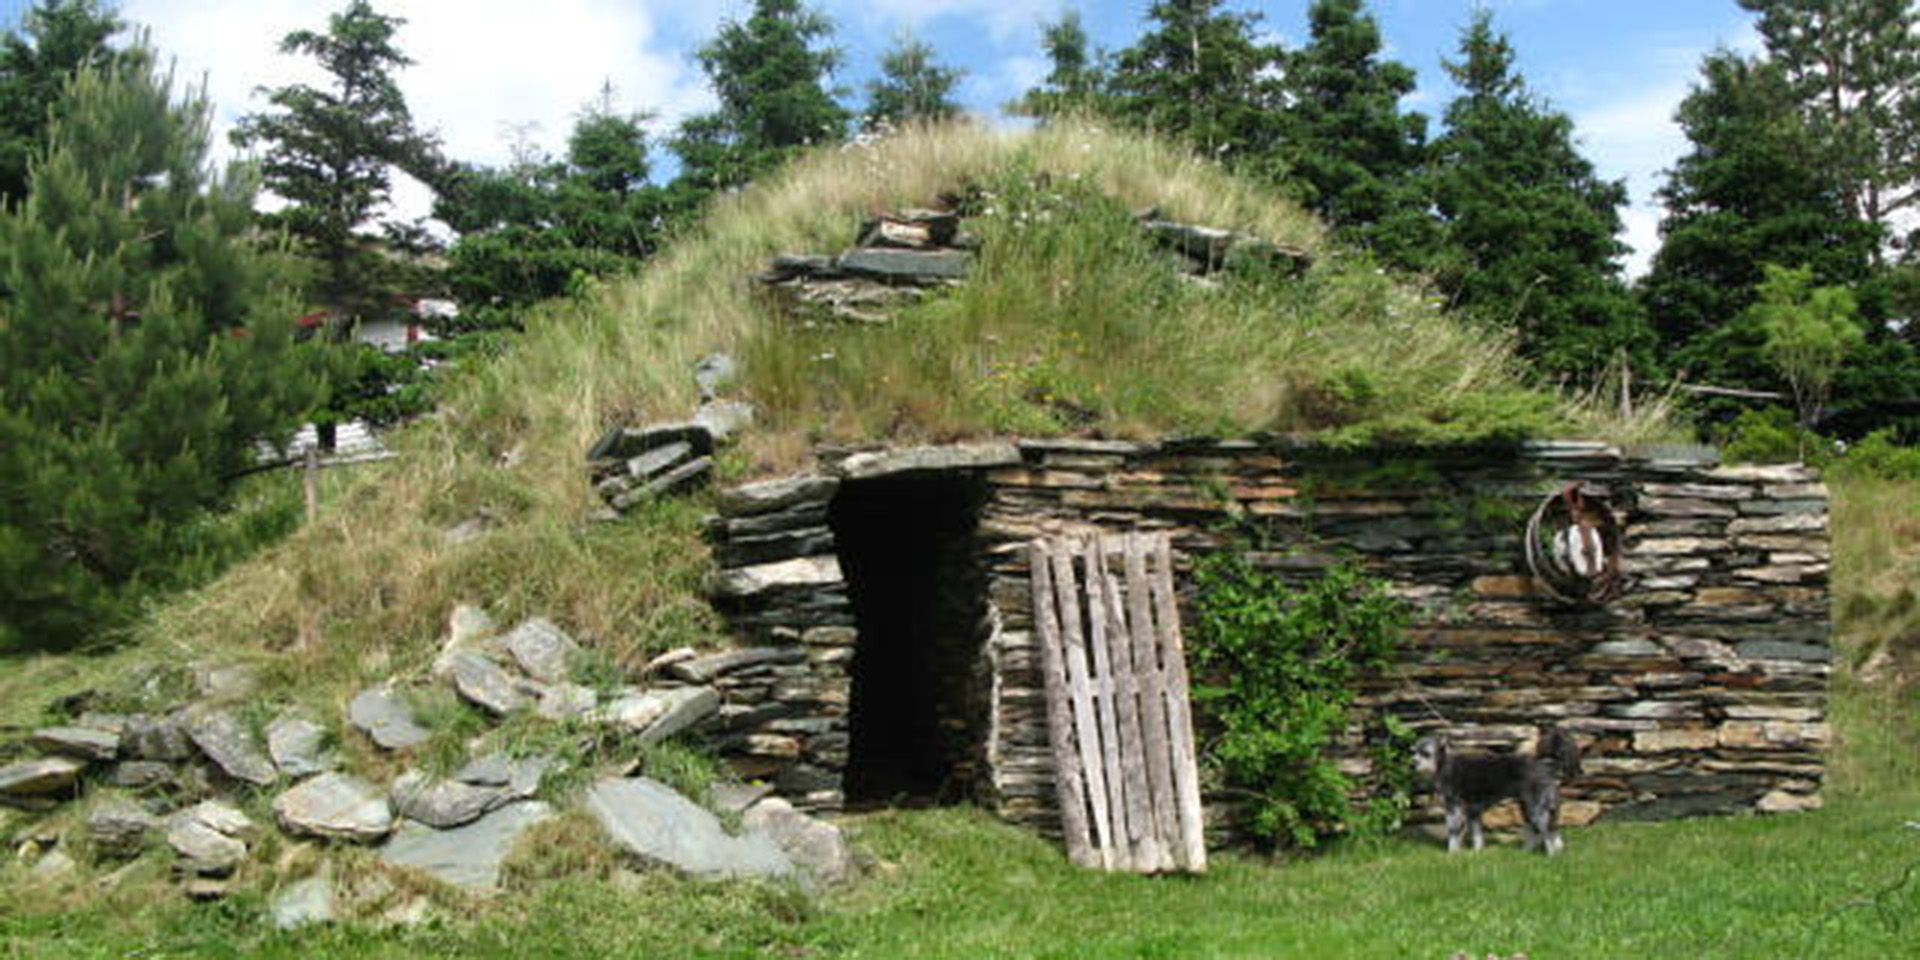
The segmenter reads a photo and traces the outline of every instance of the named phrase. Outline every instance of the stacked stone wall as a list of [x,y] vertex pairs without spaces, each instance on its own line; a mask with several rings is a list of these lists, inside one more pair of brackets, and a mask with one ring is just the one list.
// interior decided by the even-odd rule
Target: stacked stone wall
[[[1706,449],[1624,450],[1599,444],[1551,443],[1508,449],[1347,454],[1258,442],[1139,444],[1104,441],[1032,441],[983,453],[914,459],[926,469],[973,471],[988,487],[976,541],[986,581],[990,635],[985,647],[981,800],[1010,820],[1052,830],[1057,817],[1030,610],[1025,545],[1037,536],[1083,529],[1168,531],[1179,561],[1183,604],[1191,604],[1190,560],[1211,550],[1246,549],[1255,563],[1288,578],[1311,578],[1336,561],[1356,559],[1416,610],[1408,646],[1394,669],[1365,683],[1355,721],[1341,745],[1343,767],[1358,775],[1371,769],[1366,734],[1388,712],[1421,730],[1443,730],[1471,749],[1525,749],[1541,724],[1575,731],[1586,752],[1585,773],[1566,788],[1568,820],[1658,818],[1743,810],[1784,811],[1816,806],[1824,767],[1829,631],[1826,489],[1804,466],[1720,467]],[[1573,605],[1544,594],[1521,555],[1526,518],[1542,499],[1574,483],[1614,514],[1624,542],[1624,586],[1618,598],[1602,606]],[[743,632],[796,640],[820,626],[828,604],[802,598],[784,607],[805,614],[777,625],[762,611],[741,618]],[[782,586],[796,597],[831,596],[840,585]],[[832,775],[832,764],[815,759],[808,766]]]

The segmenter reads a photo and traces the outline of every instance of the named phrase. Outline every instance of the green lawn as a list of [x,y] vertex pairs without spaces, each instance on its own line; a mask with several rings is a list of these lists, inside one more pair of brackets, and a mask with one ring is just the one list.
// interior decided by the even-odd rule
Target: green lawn
[[883,861],[862,886],[814,904],[792,890],[737,886],[697,888],[656,876],[623,886],[592,879],[565,880],[508,897],[488,910],[406,931],[354,927],[283,936],[266,930],[253,896],[206,908],[166,901],[132,917],[105,904],[65,913],[40,913],[11,894],[0,895],[0,939],[8,956],[490,956],[1209,957],[1442,957],[1523,951],[1531,957],[1887,957],[1912,955],[1920,924],[1920,882],[1857,909],[1834,911],[1899,879],[1920,857],[1920,831],[1903,826],[1920,808],[1911,800],[1837,801],[1829,811],[1797,816],[1602,826],[1570,833],[1568,855],[1552,860],[1507,848],[1449,857],[1432,843],[1412,839],[1293,863],[1224,856],[1204,878],[1150,878],[1099,875],[1070,868],[1050,845],[971,811],[900,812],[856,821],[861,841]]

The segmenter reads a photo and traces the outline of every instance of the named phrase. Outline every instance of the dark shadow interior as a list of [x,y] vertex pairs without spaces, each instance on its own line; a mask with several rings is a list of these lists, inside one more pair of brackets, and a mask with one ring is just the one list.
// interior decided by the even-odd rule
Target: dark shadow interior
[[984,633],[984,582],[974,552],[973,536],[986,488],[978,477],[958,473],[878,479],[845,484],[833,502],[830,518],[860,634],[851,668],[850,753],[843,787],[849,807],[950,802],[967,798],[982,740],[984,672],[978,658]]

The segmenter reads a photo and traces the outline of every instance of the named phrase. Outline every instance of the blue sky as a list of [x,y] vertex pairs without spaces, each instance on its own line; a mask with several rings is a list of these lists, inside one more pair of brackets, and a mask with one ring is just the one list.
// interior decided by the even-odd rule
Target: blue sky
[[[439,130],[456,157],[503,160],[510,131],[516,128],[552,148],[559,144],[578,105],[610,78],[631,106],[660,112],[662,127],[711,104],[691,54],[723,17],[746,15],[748,0],[703,5],[656,0],[375,0],[380,9],[409,18],[400,43],[419,63],[401,78],[418,120]],[[1749,16],[1732,0],[1489,0],[1498,26],[1512,34],[1522,70],[1536,90],[1575,118],[1584,149],[1606,176],[1627,179],[1634,203],[1626,218],[1636,271],[1657,241],[1658,212],[1651,201],[1661,173],[1685,148],[1670,115],[1692,81],[1700,57],[1718,46],[1756,47]],[[1063,10],[1063,0],[825,0],[819,4],[836,22],[847,65],[840,79],[855,95],[894,36],[907,29],[933,44],[946,61],[967,71],[960,98],[968,108],[990,115],[1046,71],[1038,45],[1039,25]],[[305,66],[277,56],[274,42],[290,28],[320,25],[338,3],[309,0],[121,0],[126,16],[150,27],[160,49],[178,59],[183,76],[207,80],[223,127],[256,106],[253,88],[309,75]],[[1407,105],[1437,118],[1452,90],[1439,62],[1451,53],[1474,0],[1373,0],[1392,55],[1417,69],[1421,87]],[[1076,2],[1098,47],[1118,50],[1138,35],[1150,0],[1095,2]],[[1232,3],[1232,8],[1263,14],[1263,27],[1292,47],[1305,41],[1307,0]],[[416,213],[424,202],[419,190],[402,191],[398,206]],[[25,0],[0,0],[0,19],[13,20]]]

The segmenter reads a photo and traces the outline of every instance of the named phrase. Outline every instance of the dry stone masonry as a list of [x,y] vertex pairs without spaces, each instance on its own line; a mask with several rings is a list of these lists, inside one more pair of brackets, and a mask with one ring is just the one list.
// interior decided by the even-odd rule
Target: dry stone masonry
[[[723,491],[710,529],[721,568],[713,580],[715,602],[768,667],[749,684],[720,685],[729,752],[744,773],[769,779],[795,801],[830,810],[847,772],[847,704],[859,702],[847,666],[864,651],[831,518],[836,498],[856,494],[862,481],[891,476],[969,476],[985,486],[970,549],[983,572],[988,631],[970,655],[986,681],[959,724],[978,731],[977,769],[957,771],[971,794],[1012,820],[1050,830],[1057,824],[1044,703],[1031,621],[1025,545],[1036,537],[1070,531],[1169,531],[1181,563],[1182,603],[1191,603],[1190,559],[1209,551],[1249,548],[1252,561],[1287,578],[1309,578],[1341,559],[1356,559],[1417,611],[1401,662],[1366,685],[1355,722],[1339,748],[1349,773],[1370,772],[1369,736],[1384,713],[1489,750],[1525,749],[1541,724],[1574,731],[1587,753],[1586,773],[1566,788],[1568,820],[1647,819],[1750,810],[1773,812],[1817,808],[1824,764],[1829,643],[1827,489],[1802,466],[1722,467],[1705,448],[1623,449],[1596,443],[1536,443],[1517,448],[1341,454],[1288,443],[1045,440],[827,456],[820,472]],[[1623,535],[1625,584],[1617,599],[1600,607],[1563,603],[1540,590],[1523,562],[1522,538],[1530,512],[1570,483],[1613,514]]]

